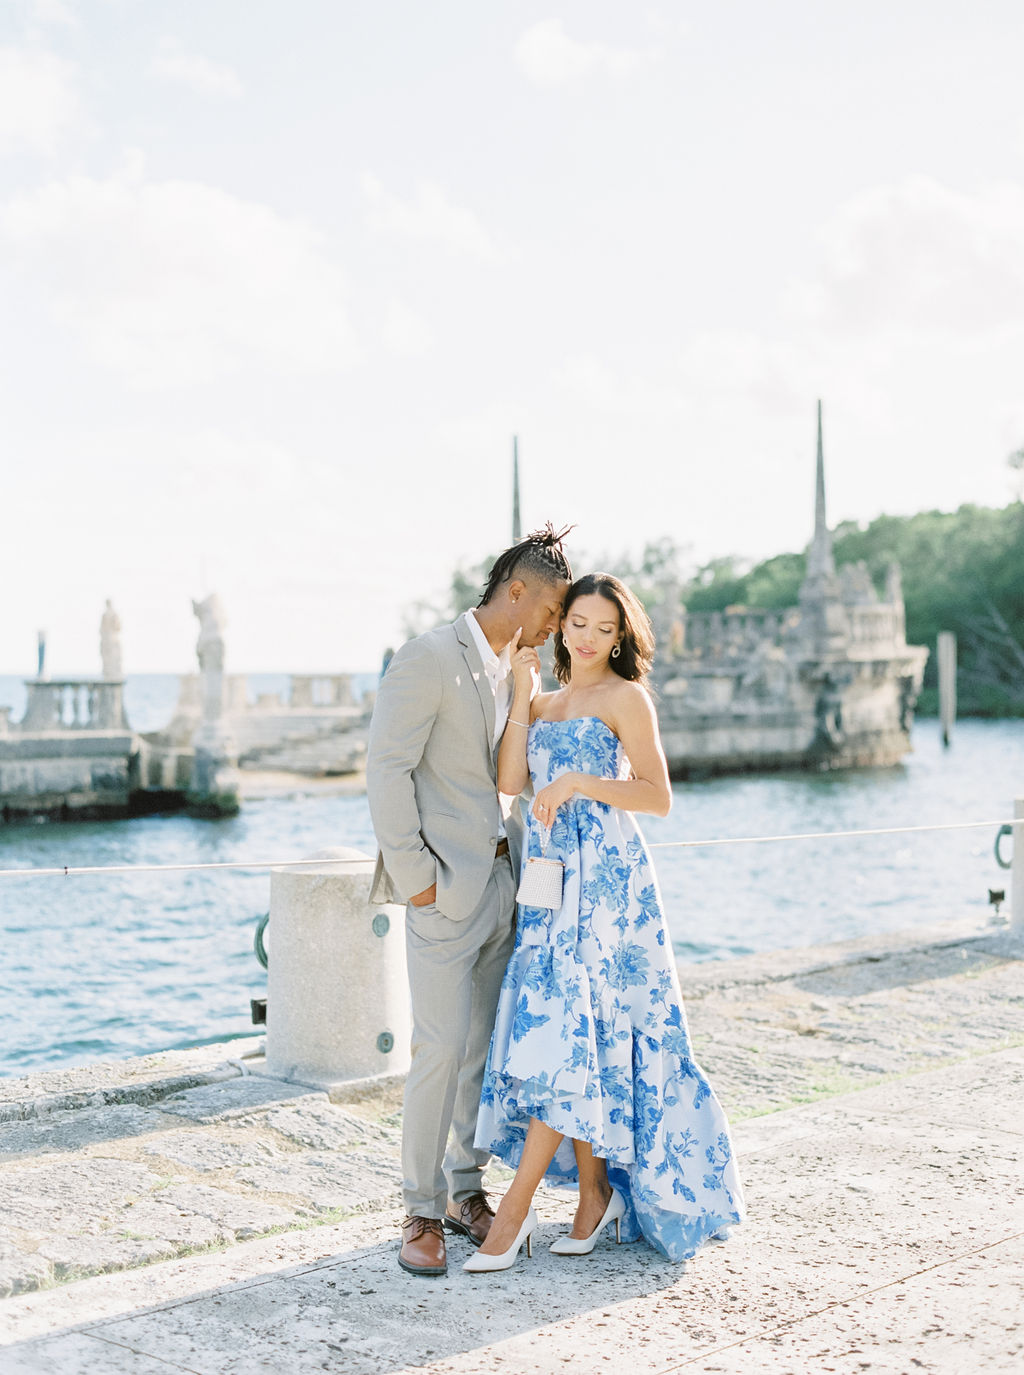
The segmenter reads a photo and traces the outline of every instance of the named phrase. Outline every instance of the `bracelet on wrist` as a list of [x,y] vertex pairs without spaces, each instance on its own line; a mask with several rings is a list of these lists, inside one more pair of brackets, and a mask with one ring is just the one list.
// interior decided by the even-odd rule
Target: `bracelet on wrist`
[[530,724],[529,722],[523,722],[515,720],[510,717],[508,719],[508,723],[514,725],[519,726],[523,728],[529,728]]

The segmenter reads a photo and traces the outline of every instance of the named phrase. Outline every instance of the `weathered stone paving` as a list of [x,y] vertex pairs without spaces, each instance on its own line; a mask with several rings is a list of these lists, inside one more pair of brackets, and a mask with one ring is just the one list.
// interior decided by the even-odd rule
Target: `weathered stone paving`
[[[360,1208],[393,1206],[398,1186],[398,1126],[370,1119],[330,1103],[326,1094],[247,1072],[247,1063],[232,1065],[235,1077],[173,1091],[143,1108],[132,1104],[63,1108],[0,1126],[0,1213],[6,1246],[0,1264],[0,1293],[9,1295],[50,1283],[131,1267],[310,1223]],[[83,1099],[91,1103],[95,1094],[83,1091]]]
[[684,991],[697,1055],[727,1100],[733,1119],[815,1100],[998,1049],[1024,1044],[1024,995],[1018,945],[999,927],[980,933],[956,922],[913,933],[770,954],[683,970]]
[[681,1268],[643,1247],[602,1242],[591,1257],[573,1262],[546,1249],[572,1215],[566,1195],[542,1190],[535,1255],[501,1276],[470,1277],[457,1266],[466,1244],[454,1239],[447,1278],[417,1281],[396,1267],[398,1104],[395,1088],[360,1102],[331,1103],[325,1094],[262,1077],[250,1042],[0,1084],[0,1320],[0,1372],[192,1372],[239,1375],[265,1371],[434,1372],[648,1371],[949,1373],[1024,1370],[1020,1277],[1024,1251],[1024,950],[1000,933],[959,926],[683,970],[691,1024],[699,1054],[734,1119],[750,1209],[749,1223]]

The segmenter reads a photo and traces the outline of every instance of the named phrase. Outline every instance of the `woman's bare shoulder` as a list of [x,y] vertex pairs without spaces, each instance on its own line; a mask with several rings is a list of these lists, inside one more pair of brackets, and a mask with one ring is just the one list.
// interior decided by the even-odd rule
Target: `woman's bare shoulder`
[[655,717],[654,705],[648,691],[638,682],[622,679],[614,685],[608,699],[609,708],[619,722],[625,725],[649,721]]
[[641,683],[625,679],[619,679],[612,689],[613,695],[612,699],[617,705],[629,710],[646,710],[652,705],[650,694]]
[[559,695],[561,688],[547,692],[538,692],[531,701],[531,721],[544,716],[551,704]]

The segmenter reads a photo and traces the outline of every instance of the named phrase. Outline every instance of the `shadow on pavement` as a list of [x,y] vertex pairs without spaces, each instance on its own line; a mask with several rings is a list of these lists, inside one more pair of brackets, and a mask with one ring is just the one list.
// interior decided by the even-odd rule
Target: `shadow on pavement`
[[[511,1271],[472,1277],[460,1269],[472,1248],[455,1238],[449,1248],[449,1275],[431,1280],[409,1276],[397,1267],[395,1242],[335,1256],[308,1267],[281,1271],[20,1343],[0,1349],[0,1364],[6,1375],[71,1375],[88,1370],[90,1375],[183,1370],[238,1375],[285,1370],[290,1375],[341,1369],[348,1375],[382,1375],[459,1356],[573,1317],[588,1315],[587,1329],[600,1324],[602,1309],[669,1290],[686,1275],[686,1267],[666,1261],[641,1242],[616,1247],[612,1241],[602,1243],[590,1257],[576,1260],[552,1256],[546,1248],[565,1228],[554,1223],[540,1228],[531,1260],[522,1255]],[[482,1356],[479,1370],[491,1369],[489,1358]]]

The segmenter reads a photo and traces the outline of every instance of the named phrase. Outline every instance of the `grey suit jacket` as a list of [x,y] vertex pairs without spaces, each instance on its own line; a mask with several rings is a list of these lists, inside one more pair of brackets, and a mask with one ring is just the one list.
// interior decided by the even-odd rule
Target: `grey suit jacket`
[[[406,643],[395,653],[379,686],[370,729],[367,766],[367,788],[370,811],[380,850],[371,901],[405,901],[437,882],[437,908],[453,921],[467,918],[478,904],[493,866],[500,814],[496,785],[496,752],[492,747],[496,705],[469,627],[464,615],[454,623],[430,631]],[[523,833],[522,815],[517,803],[506,823],[514,873],[518,873]]]

